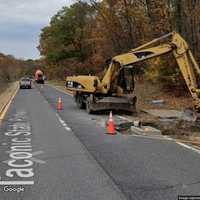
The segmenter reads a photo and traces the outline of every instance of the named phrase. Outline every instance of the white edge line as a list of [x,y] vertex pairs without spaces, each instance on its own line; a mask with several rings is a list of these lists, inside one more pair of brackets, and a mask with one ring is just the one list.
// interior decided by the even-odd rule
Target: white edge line
[[180,142],[175,142],[178,144],[186,148],[196,152],[196,153],[200,154],[200,150],[197,149],[185,144]]
[[73,95],[69,93],[66,91],[66,92],[62,90],[57,88],[54,86],[50,84],[46,84],[49,86],[59,91],[72,97],[73,97]]
[[34,181],[0,181],[0,185],[33,185],[34,183]]

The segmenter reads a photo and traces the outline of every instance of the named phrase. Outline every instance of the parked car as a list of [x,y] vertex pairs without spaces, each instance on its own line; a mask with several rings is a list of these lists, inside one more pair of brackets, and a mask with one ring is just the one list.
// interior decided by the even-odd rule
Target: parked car
[[30,78],[21,78],[19,83],[20,85],[20,89],[31,89],[32,87],[32,82]]

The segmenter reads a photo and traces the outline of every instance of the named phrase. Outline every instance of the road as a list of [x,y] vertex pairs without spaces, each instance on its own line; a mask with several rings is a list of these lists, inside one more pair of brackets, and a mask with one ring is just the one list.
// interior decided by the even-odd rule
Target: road
[[[30,90],[20,90],[12,103],[4,120],[1,125],[0,144],[0,200],[87,200],[116,200],[120,199],[135,200],[168,200],[177,199],[178,195],[200,195],[200,154],[177,144],[173,141],[121,135],[112,136],[105,134],[106,131],[99,121],[102,117],[101,115],[89,115],[83,110],[79,110],[76,106],[71,96],[47,85]],[[63,101],[63,110],[57,113],[56,106],[58,96],[61,96]]]

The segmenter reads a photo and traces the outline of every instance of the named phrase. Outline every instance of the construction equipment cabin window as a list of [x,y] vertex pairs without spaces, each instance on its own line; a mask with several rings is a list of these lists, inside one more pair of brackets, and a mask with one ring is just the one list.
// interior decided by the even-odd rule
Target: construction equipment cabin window
[[134,74],[133,67],[131,66],[127,66],[123,68],[120,72],[118,78],[118,84],[122,89],[123,87],[124,92],[130,92],[134,90]]

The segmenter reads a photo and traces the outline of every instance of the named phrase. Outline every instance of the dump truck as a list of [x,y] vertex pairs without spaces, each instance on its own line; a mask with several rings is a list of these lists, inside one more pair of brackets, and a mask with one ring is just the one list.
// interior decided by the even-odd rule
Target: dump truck
[[110,60],[107,71],[102,79],[96,76],[70,76],[66,78],[66,85],[67,89],[73,91],[75,100],[79,108],[84,108],[85,106],[88,113],[99,110],[122,110],[134,112],[136,111],[136,97],[134,94],[134,71],[136,63],[144,61],[167,54],[172,53],[179,67],[193,100],[194,109],[198,112],[200,112],[200,89],[199,83],[200,69],[186,41],[176,32],[172,32],[155,39],[134,49],[132,49],[128,52],[114,57]]
[[42,71],[38,69],[37,71],[36,69],[35,76],[35,82],[39,84],[44,84],[44,75]]

